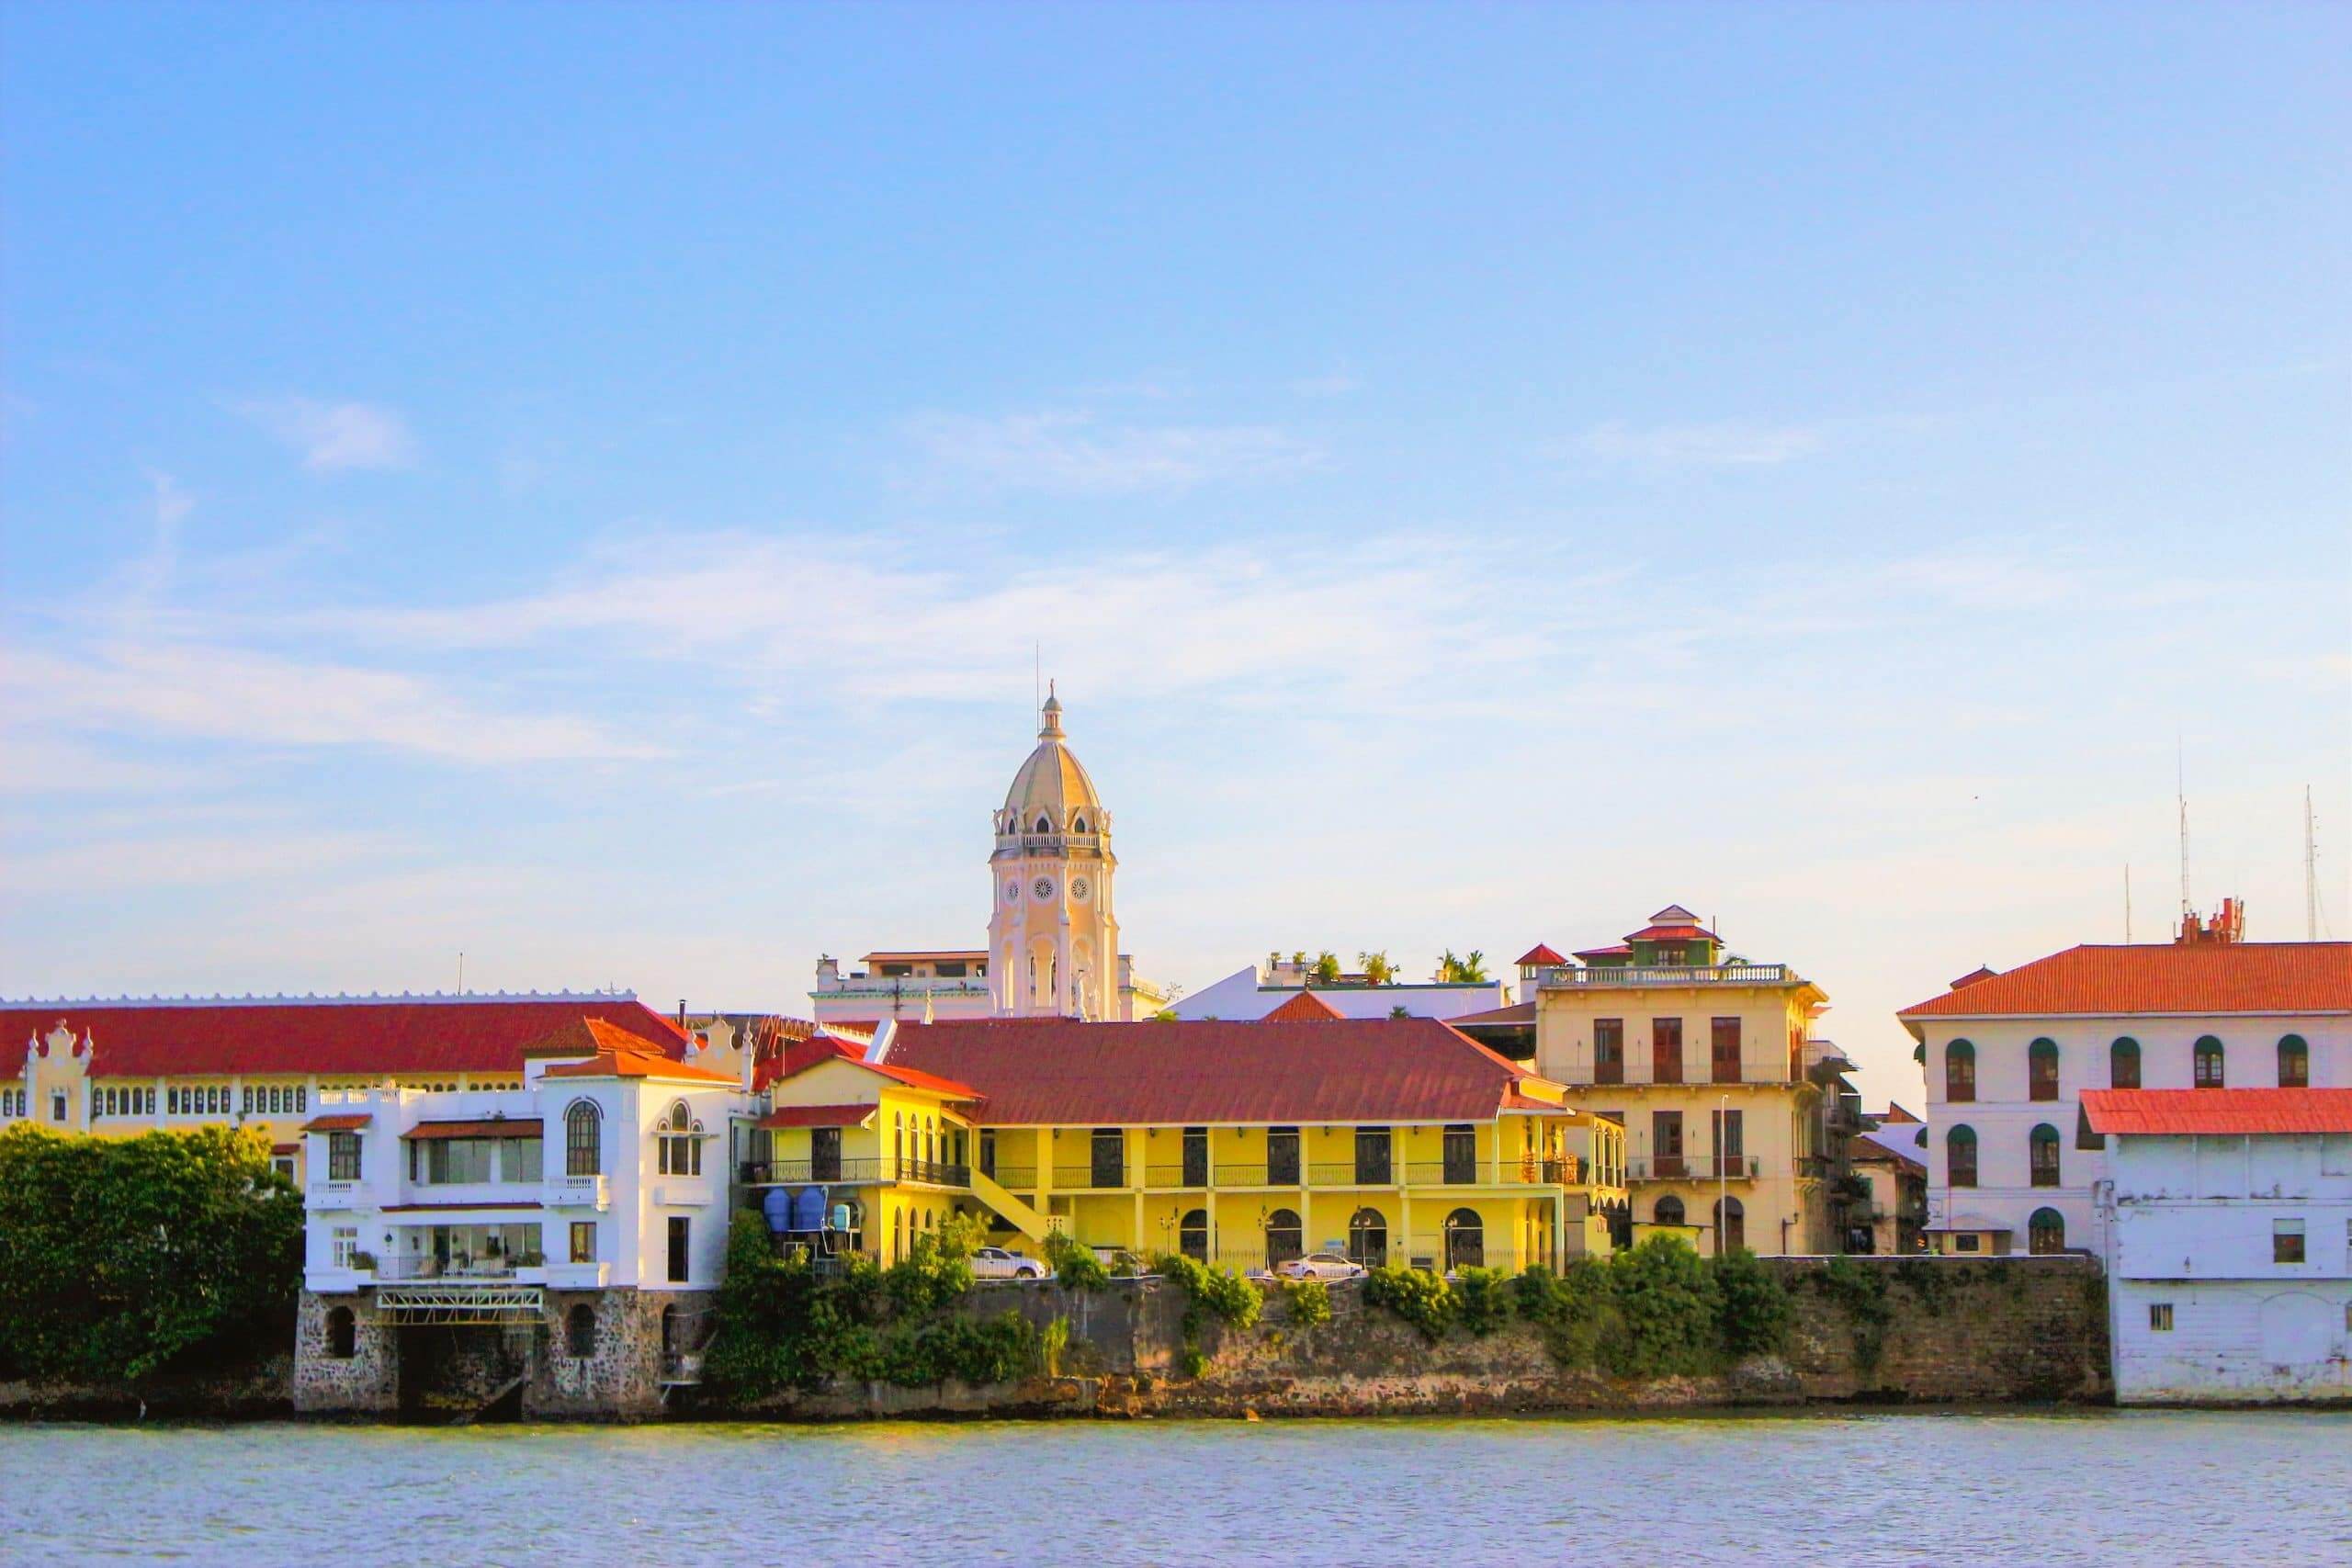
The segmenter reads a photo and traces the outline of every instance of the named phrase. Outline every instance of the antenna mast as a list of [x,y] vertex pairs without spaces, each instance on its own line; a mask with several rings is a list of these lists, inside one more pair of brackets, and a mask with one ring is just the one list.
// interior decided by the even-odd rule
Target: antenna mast
[[2307,930],[2307,941],[2316,942],[2318,938],[2318,886],[2316,873],[2315,819],[2312,809],[2311,787],[2307,784],[2305,805],[2305,864]]
[[2123,870],[2123,884],[2126,945],[2132,943],[2132,914],[2130,868],[2128,863]]
[[2184,918],[2191,912],[2188,823],[2185,794],[2185,763],[2182,747],[2177,738],[2177,798],[2178,819],[2180,893],[2180,913]]

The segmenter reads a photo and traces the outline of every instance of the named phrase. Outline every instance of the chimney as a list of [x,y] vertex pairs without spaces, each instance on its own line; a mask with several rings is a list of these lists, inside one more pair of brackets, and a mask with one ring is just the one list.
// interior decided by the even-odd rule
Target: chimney
[[2245,910],[2243,901],[2230,897],[2222,900],[2219,909],[2208,922],[2192,911],[2184,914],[2176,944],[2184,946],[2236,944],[2243,942]]
[[1989,966],[1980,965],[1977,969],[1951,982],[1949,989],[1956,991],[1996,976],[1997,972]]
[[677,1011],[676,1020],[678,1027],[683,1030],[686,1024],[687,1006],[685,998],[680,998],[677,1005]]

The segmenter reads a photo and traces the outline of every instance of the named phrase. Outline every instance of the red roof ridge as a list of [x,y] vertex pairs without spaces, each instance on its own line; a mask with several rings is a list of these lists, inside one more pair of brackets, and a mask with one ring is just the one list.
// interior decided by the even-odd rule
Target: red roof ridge
[[1568,962],[1546,944],[1541,942],[1517,960],[1516,964],[1521,967],[1562,964]]
[[2197,944],[2079,944],[1990,976],[1981,977],[1898,1012],[1903,1021],[1938,1017],[2171,1014],[2284,1014],[2352,1011],[2352,942]]
[[1326,999],[1309,989],[1302,989],[1261,1017],[1260,1021],[1329,1021],[1340,1020],[1346,1016]]

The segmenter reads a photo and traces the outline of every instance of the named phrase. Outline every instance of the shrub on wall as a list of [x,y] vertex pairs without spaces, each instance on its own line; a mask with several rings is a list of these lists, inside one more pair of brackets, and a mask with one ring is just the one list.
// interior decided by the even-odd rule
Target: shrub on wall
[[270,1141],[258,1131],[212,1128],[119,1138],[71,1137],[23,1123],[0,1134],[0,1377],[98,1382],[135,1381],[178,1363],[243,1361],[288,1343],[301,1280],[303,1205],[291,1183],[272,1170]]
[[[1886,1278],[1879,1269],[1856,1263],[1849,1258],[1837,1257],[1814,1277],[1817,1291],[1843,1307],[1852,1327],[1856,1368],[1866,1373],[1874,1371],[1882,1359],[1886,1331],[1894,1313],[1887,1299]],[[1897,1266],[1908,1269],[1910,1263]]]
[[1046,1259],[1055,1268],[1057,1282],[1067,1289],[1090,1292],[1107,1288],[1110,1278],[1109,1271],[1091,1249],[1057,1232],[1048,1235],[1044,1245]]
[[1332,1314],[1329,1287],[1319,1280],[1306,1279],[1289,1281],[1285,1288],[1291,1323],[1301,1327],[1313,1327],[1330,1322]]
[[1454,1320],[1457,1305],[1453,1292],[1442,1276],[1394,1262],[1371,1270],[1364,1279],[1363,1294],[1366,1305],[1385,1309],[1418,1329],[1430,1342],[1440,1339]]
[[1532,1266],[1510,1282],[1515,1308],[1521,1318],[1538,1326],[1555,1362],[1566,1367],[1588,1367],[1598,1363],[1602,1337],[1616,1320],[1608,1267],[1593,1258],[1573,1260],[1564,1273],[1555,1274],[1545,1266]]
[[1785,1344],[1794,1312],[1787,1288],[1747,1250],[1741,1247],[1711,1261],[1710,1268],[1718,1293],[1719,1329],[1725,1351],[1734,1358],[1775,1352]]
[[1459,1270],[1452,1291],[1456,1298],[1456,1316],[1462,1326],[1475,1336],[1484,1337],[1509,1323],[1514,1307],[1508,1288],[1510,1277],[1503,1271],[1466,1266]]
[[1609,1264],[1611,1293],[1615,1310],[1615,1332],[1604,1336],[1600,1353],[1612,1371],[1630,1376],[1691,1375],[1710,1371],[1720,1358],[1720,1300],[1713,1278],[1695,1250],[1679,1237],[1657,1235],[1629,1250],[1612,1255]]

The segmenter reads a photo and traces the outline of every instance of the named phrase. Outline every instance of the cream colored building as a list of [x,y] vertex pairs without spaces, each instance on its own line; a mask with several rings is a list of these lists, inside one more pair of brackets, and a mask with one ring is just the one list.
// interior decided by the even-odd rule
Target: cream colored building
[[1001,807],[994,813],[988,945],[985,949],[879,951],[866,954],[865,967],[843,976],[837,960],[822,958],[811,996],[814,1020],[821,1023],[940,1021],[989,1017],[1059,1017],[1098,1021],[1128,1021],[1150,1016],[1168,1004],[1163,989],[1134,976],[1131,956],[1120,952],[1111,817],[1088,773],[1068,744],[1057,695],[1049,694],[1041,710],[1035,746],[1016,773]]
[[1657,1227],[1697,1235],[1703,1253],[1745,1247],[1761,1255],[1836,1252],[1839,1237],[1829,1192],[1836,1164],[1833,1136],[1847,1062],[1828,1043],[1809,1038],[1809,1023],[1827,1005],[1825,992],[1786,964],[1726,962],[1716,935],[1679,905],[1661,911],[1623,942],[1578,953],[1579,962],[1532,966],[1537,1073],[1567,1088],[1577,1102],[1624,1125],[1634,1240]]

